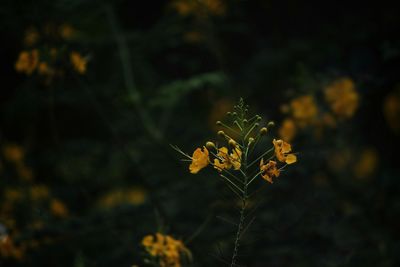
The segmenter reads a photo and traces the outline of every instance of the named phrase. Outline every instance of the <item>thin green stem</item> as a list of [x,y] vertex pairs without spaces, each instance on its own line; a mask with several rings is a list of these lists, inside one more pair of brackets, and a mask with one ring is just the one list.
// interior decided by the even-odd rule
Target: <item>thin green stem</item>
[[250,180],[247,184],[248,187],[261,173],[261,171],[259,172],[251,179]]
[[220,177],[224,178],[226,181],[227,181],[238,190],[239,190],[243,195],[244,191],[234,183],[228,178],[225,176],[221,174],[220,173]]

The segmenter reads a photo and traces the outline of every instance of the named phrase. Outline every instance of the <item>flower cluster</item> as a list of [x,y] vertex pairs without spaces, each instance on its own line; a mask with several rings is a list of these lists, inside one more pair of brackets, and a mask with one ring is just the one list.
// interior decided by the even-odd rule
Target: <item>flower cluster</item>
[[282,139],[288,142],[294,139],[294,138],[299,131],[310,128],[314,129],[317,135],[323,127],[334,128],[338,122],[352,117],[357,109],[359,104],[359,96],[355,88],[354,82],[349,78],[343,77],[335,80],[328,84],[323,90],[324,99],[317,102],[317,94],[307,94],[299,96],[291,100],[289,104],[283,106],[282,111],[288,115],[283,121],[280,129],[279,130],[279,134]]
[[67,69],[69,68],[79,74],[85,74],[88,61],[87,57],[72,49],[68,49],[68,45],[75,40],[78,34],[76,30],[71,26],[67,24],[63,24],[57,27],[53,24],[46,24],[40,32],[36,27],[31,27],[26,30],[24,38],[24,42],[25,49],[20,52],[15,63],[15,70],[18,72],[29,76],[35,73],[42,77],[47,84],[48,84],[57,77],[62,77]]
[[[210,165],[218,171],[219,175],[230,180],[224,175],[228,173],[231,175],[230,170],[243,172],[253,165],[254,162],[249,164],[247,161],[251,156],[249,152],[253,151],[260,138],[268,132],[268,128],[274,124],[270,122],[266,127],[262,127],[257,133],[255,128],[258,128],[261,117],[257,115],[250,119],[246,119],[242,106],[234,106],[238,111],[232,113],[228,112],[234,120],[233,125],[229,126],[221,121],[217,121],[217,125],[231,132],[229,134],[222,130],[218,131],[218,135],[222,137],[228,144],[224,146],[219,146],[209,140],[202,148],[197,148],[191,156],[174,147],[179,152],[185,156],[190,161],[189,170],[191,174],[196,174],[202,169]],[[279,177],[280,171],[277,161],[286,165],[295,163],[297,160],[297,155],[290,153],[292,149],[290,144],[282,140],[273,139],[272,142],[273,147],[269,149],[260,157],[255,160],[259,162],[260,169],[258,174],[267,181],[272,183],[272,177]],[[272,153],[265,162],[264,157]],[[238,136],[238,141],[233,138],[232,136]],[[244,113],[239,116],[238,113]],[[275,157],[276,161],[273,160]]]
[[182,257],[183,256],[189,259],[191,258],[191,254],[182,241],[175,239],[168,235],[164,235],[160,233],[156,233],[155,235],[149,235],[145,236],[142,240],[142,244],[146,250],[157,262],[160,267],[181,267]]
[[[239,245],[243,230],[251,224],[251,221],[246,221],[247,217],[246,210],[250,202],[250,197],[253,193],[250,187],[253,182],[260,177],[264,180],[272,184],[275,178],[279,177],[282,171],[286,166],[297,162],[297,158],[296,154],[292,153],[292,148],[290,144],[282,140],[272,139],[271,147],[267,147],[261,155],[254,156],[257,145],[263,137],[265,137],[274,123],[270,122],[259,130],[262,120],[261,116],[257,115],[248,118],[248,106],[244,104],[243,99],[240,99],[239,103],[234,106],[234,111],[227,113],[231,122],[216,121],[216,125],[223,128],[223,130],[218,130],[218,134],[223,140],[224,145],[220,145],[216,142],[208,141],[204,146],[196,148],[192,155],[187,154],[177,147],[173,146],[174,149],[185,157],[184,161],[190,161],[189,168],[190,173],[195,174],[210,165],[214,168],[227,186],[240,200],[241,205],[239,221],[234,243],[232,257],[231,266],[236,266]],[[304,111],[307,115],[311,111]]]

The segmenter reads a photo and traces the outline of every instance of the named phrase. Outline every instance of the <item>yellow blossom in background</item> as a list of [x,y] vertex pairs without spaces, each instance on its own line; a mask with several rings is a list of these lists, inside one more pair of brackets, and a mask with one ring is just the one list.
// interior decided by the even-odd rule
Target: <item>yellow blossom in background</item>
[[295,136],[297,132],[297,128],[295,123],[292,119],[288,119],[288,118],[283,121],[281,126],[279,130],[279,134],[280,138],[287,142],[288,142],[292,141]]
[[33,172],[31,168],[27,166],[26,165],[26,164],[22,162],[18,162],[16,165],[16,170],[18,174],[18,175],[22,180],[27,181],[32,181],[33,179]]
[[318,108],[312,95],[306,95],[295,98],[291,101],[290,105],[290,109],[292,113],[292,116],[295,121],[300,127],[304,127],[306,126],[314,123],[318,114]]
[[375,150],[371,148],[367,148],[361,153],[359,158],[353,168],[354,176],[355,174],[356,178],[362,179],[367,177],[373,174],[377,167],[378,163],[378,156]]
[[[198,43],[204,40],[205,37],[204,36],[201,32],[197,31],[189,31],[184,34],[184,40],[189,43]],[[213,122],[215,121],[214,119]]]
[[19,56],[16,63],[15,64],[15,68],[17,72],[26,73],[24,74],[30,75],[33,73],[37,66],[39,62],[39,53],[37,49],[33,49],[35,50],[28,51],[24,51],[20,52]]
[[388,124],[392,131],[399,133],[400,131],[400,98],[399,89],[395,92],[391,93],[387,96],[386,97],[383,104],[383,112],[386,120]]
[[23,246],[16,246],[11,238],[8,234],[0,239],[0,258],[13,258],[18,260],[22,260],[23,259],[25,250]]
[[261,158],[260,165],[260,169],[262,178],[271,183],[273,183],[273,181],[272,179],[277,177],[280,175],[280,171],[281,170],[277,169],[277,164],[276,162],[271,160],[266,164],[264,164],[264,160],[262,159]]
[[147,193],[145,189],[141,187],[137,186],[135,186],[130,188],[126,189],[115,190],[108,193],[101,197],[99,201],[99,205],[106,208],[111,208],[120,205],[125,204],[129,204],[137,206],[143,204],[147,199]]
[[326,87],[324,92],[326,101],[330,105],[331,109],[338,117],[343,118],[349,118],[353,116],[359,104],[359,96],[355,88],[354,82],[349,78],[341,78],[331,83],[331,84]]
[[29,190],[30,198],[35,201],[38,201],[43,200],[49,197],[50,193],[49,192],[49,188],[45,185],[33,185]]
[[34,27],[29,27],[25,32],[24,40],[24,44],[27,46],[31,46],[35,45],[38,41],[40,37],[38,30]]
[[209,164],[209,152],[206,147],[203,147],[203,151],[201,148],[197,148],[194,152],[192,156],[192,161],[190,165],[189,164],[189,169],[192,174],[194,174],[198,173],[198,172]]
[[79,73],[79,74],[83,74],[86,72],[87,60],[78,53],[79,52],[74,51],[70,53],[70,61],[75,71]]
[[50,210],[52,214],[56,217],[63,218],[67,217],[69,213],[67,208],[63,202],[57,199],[52,199],[50,203]]
[[5,159],[11,162],[18,163],[16,162],[21,162],[24,158],[25,157],[25,153],[24,149],[20,146],[15,144],[8,144],[3,147],[3,154]]
[[275,155],[280,162],[284,162],[287,164],[292,164],[296,162],[297,161],[297,157],[295,154],[291,153],[292,149],[290,144],[282,140],[279,140],[273,139],[273,143],[275,151]]
[[76,32],[74,28],[71,25],[67,24],[62,24],[59,28],[59,34],[63,39],[68,40],[72,39],[75,36]]
[[23,198],[23,194],[20,189],[10,188],[6,188],[4,191],[4,198],[7,202],[11,202],[12,203],[21,200]]
[[191,254],[182,241],[174,239],[174,238],[168,235],[164,235],[160,233],[156,233],[155,235],[149,235],[145,236],[142,240],[142,244],[148,253],[159,260],[159,265],[166,267],[181,267],[181,256],[185,256],[187,258],[191,259]]
[[54,72],[47,62],[40,62],[38,66],[38,73],[42,75],[52,75]]
[[207,15],[221,16],[225,15],[226,11],[226,6],[225,1],[221,0],[204,0],[200,1],[186,0],[174,0],[171,5],[181,16],[193,15],[198,18],[203,18],[209,16]]

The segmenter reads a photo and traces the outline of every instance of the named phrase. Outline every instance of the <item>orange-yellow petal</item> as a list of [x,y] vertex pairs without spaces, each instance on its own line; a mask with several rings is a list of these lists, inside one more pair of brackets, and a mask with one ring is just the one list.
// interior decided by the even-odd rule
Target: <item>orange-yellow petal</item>
[[192,162],[189,167],[189,169],[192,174],[194,174],[198,173],[198,172],[209,164],[209,153],[206,147],[203,147],[203,151],[201,148],[197,148],[194,152],[192,158]]

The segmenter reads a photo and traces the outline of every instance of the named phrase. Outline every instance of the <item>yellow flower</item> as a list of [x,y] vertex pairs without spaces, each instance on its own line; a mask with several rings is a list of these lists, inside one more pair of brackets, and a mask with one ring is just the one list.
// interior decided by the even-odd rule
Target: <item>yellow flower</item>
[[21,146],[13,144],[7,144],[3,149],[3,154],[6,160],[16,163],[20,162],[24,159],[25,153],[24,149]]
[[13,241],[9,235],[7,235],[0,239],[0,258],[13,258],[18,260],[22,260],[24,256],[25,248],[25,247],[21,245],[19,246],[15,245]]
[[361,179],[369,176],[374,173],[375,170],[378,164],[378,156],[375,150],[371,148],[367,148],[362,152],[360,157],[358,161],[354,166],[353,170],[356,177]]
[[214,166],[218,171],[222,171],[224,169],[228,170],[229,169],[233,167],[235,171],[236,170],[239,170],[241,166],[241,157],[242,153],[238,146],[236,146],[233,150],[231,154],[228,154],[228,150],[226,147],[222,147],[218,149],[217,157],[214,161]]
[[359,96],[355,89],[354,82],[349,78],[342,78],[333,82],[325,88],[325,99],[329,104],[332,110],[338,117],[343,118],[348,118],[352,117],[359,104]]
[[292,113],[293,118],[294,118],[300,127],[304,127],[315,122],[316,117],[318,113],[318,109],[313,96],[311,95],[306,95],[295,98],[291,101],[290,105]]
[[291,119],[288,118],[283,121],[282,125],[279,130],[279,136],[284,140],[288,142],[289,142],[295,137],[297,130],[295,123],[292,119]]
[[25,163],[21,162],[17,162],[16,165],[16,169],[19,176],[23,180],[28,181],[32,181],[33,179],[33,173],[31,168],[25,165]]
[[35,50],[28,51],[24,51],[20,52],[17,62],[15,64],[15,68],[17,72],[26,73],[24,74],[31,75],[36,68],[38,64],[39,60],[39,53],[37,49],[33,49]]
[[226,6],[223,0],[204,0],[200,1],[184,0],[176,0],[172,2],[172,6],[180,15],[185,16],[192,14],[199,18],[206,18],[209,14],[217,16],[223,16],[226,12]]
[[262,158],[260,162],[260,166],[261,174],[262,178],[271,183],[273,183],[272,177],[277,177],[280,175],[280,171],[281,170],[277,169],[277,164],[276,162],[271,160],[266,164],[265,165],[263,160]]
[[52,75],[54,72],[51,67],[50,68],[47,62],[40,62],[38,66],[38,73],[42,75]]
[[197,173],[202,169],[206,167],[209,163],[209,152],[206,147],[203,147],[203,151],[201,148],[197,148],[194,152],[192,156],[192,162],[189,167],[189,169],[192,174],[196,174]]
[[151,235],[148,235],[143,238],[141,243],[145,248],[148,253],[152,256],[158,258],[160,266],[173,267],[177,267],[181,266],[181,254],[191,259],[191,253],[182,242],[182,241],[174,239],[174,238],[168,235],[164,235],[160,233],[156,233],[155,236]]
[[279,140],[273,139],[273,143],[275,151],[275,154],[277,158],[280,162],[284,162],[288,164],[292,164],[296,162],[297,160],[297,158],[295,154],[289,154],[290,151],[291,153],[291,145],[288,143],[282,140]]
[[36,201],[45,199],[49,197],[49,190],[47,186],[43,185],[35,185],[30,188],[30,195],[32,200]]
[[146,201],[147,197],[147,192],[141,187],[137,186],[133,186],[133,187],[126,189],[122,189],[112,191],[108,193],[101,197],[99,201],[99,205],[106,208],[110,208],[123,204],[131,204],[135,206],[141,205],[142,204]]
[[383,106],[383,112],[386,120],[389,126],[395,133],[399,133],[400,131],[400,99],[399,88],[398,90],[391,93],[385,98]]
[[68,212],[69,213],[67,208],[64,204],[64,203],[57,199],[53,199],[50,204],[50,210],[53,215],[57,217],[63,218],[68,216]]
[[28,46],[32,46],[35,45],[38,41],[40,37],[38,32],[36,28],[32,27],[29,27],[25,32],[24,40],[24,44]]
[[68,24],[64,24],[59,27],[59,35],[64,39],[69,40],[73,38],[76,32],[74,28],[70,25]]
[[86,59],[83,57],[77,52],[74,51],[70,53],[70,60],[73,67],[79,74],[84,74],[86,71],[87,59]]

